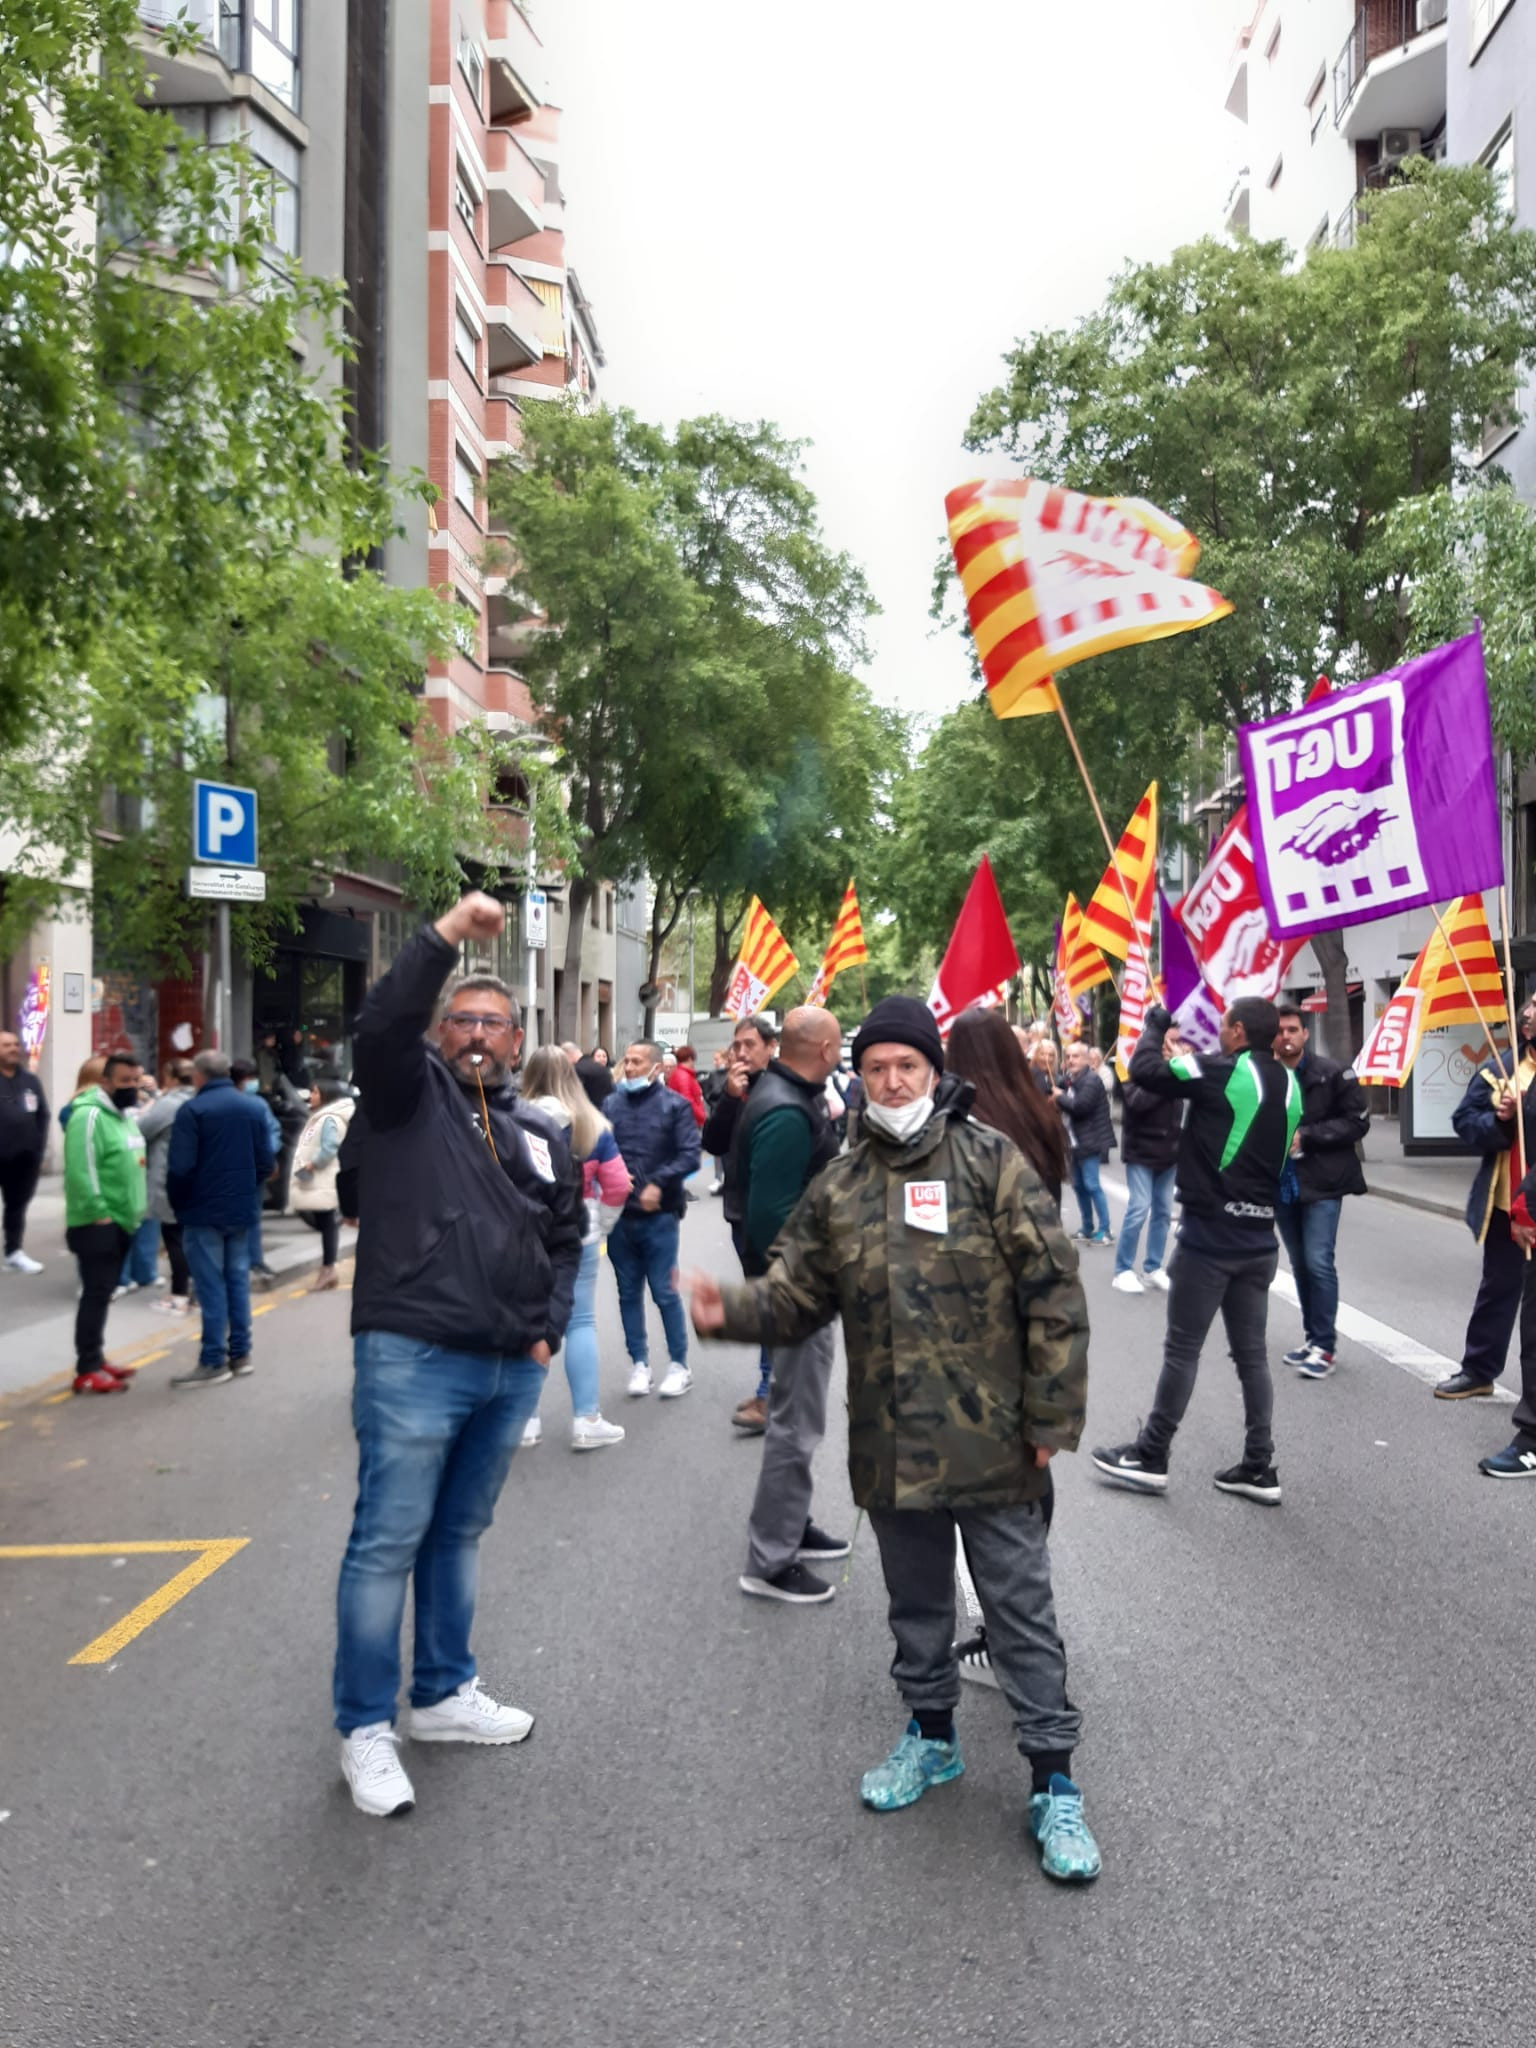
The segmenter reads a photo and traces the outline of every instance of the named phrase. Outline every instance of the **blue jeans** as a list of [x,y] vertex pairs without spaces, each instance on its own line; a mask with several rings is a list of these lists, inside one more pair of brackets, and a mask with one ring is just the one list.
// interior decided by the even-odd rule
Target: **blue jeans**
[[157,1263],[160,1238],[160,1222],[152,1217],[146,1217],[135,1232],[123,1262],[119,1278],[119,1285],[135,1283],[142,1288],[152,1287],[157,1275]]
[[563,1360],[574,1416],[594,1417],[600,1413],[599,1380],[599,1354],[596,1328],[595,1301],[601,1251],[601,1239],[583,1245],[575,1286],[572,1312],[563,1347]]
[[[1111,1222],[1108,1200],[1100,1184],[1100,1161],[1096,1154],[1085,1155],[1073,1154],[1070,1178],[1079,1203],[1082,1233],[1089,1236],[1097,1230],[1109,1235]],[[1096,1222],[1094,1211],[1096,1207],[1098,1214]]]
[[1339,1293],[1335,1259],[1335,1247],[1342,1203],[1340,1198],[1328,1198],[1308,1203],[1282,1202],[1276,1208],[1277,1227],[1289,1257],[1298,1294],[1305,1334],[1309,1342],[1332,1354],[1337,1345],[1336,1321]]
[[183,1248],[196,1290],[202,1318],[200,1365],[221,1364],[227,1355],[234,1359],[248,1355],[251,1348],[250,1266],[247,1227],[226,1231],[214,1227],[188,1225],[183,1230]]
[[352,1530],[340,1571],[337,1598],[338,1638],[333,1690],[336,1726],[342,1733],[395,1718],[400,1679],[400,1637],[407,1583],[414,1580],[413,1706],[435,1705],[477,1674],[469,1643],[477,1586],[479,1537],[488,1527],[524,1426],[536,1410],[546,1370],[529,1356],[456,1351],[392,1333],[372,1331],[354,1337],[353,1422],[359,1445],[359,1486]]
[[1174,1168],[1158,1171],[1140,1165],[1126,1164],[1129,1199],[1122,1221],[1115,1263],[1115,1274],[1132,1270],[1142,1225],[1149,1218],[1144,1271],[1151,1274],[1162,1266],[1170,1224],[1176,1173]]
[[673,1282],[678,1253],[680,1220],[675,1214],[622,1214],[609,1236],[608,1245],[619,1293],[621,1319],[629,1357],[634,1364],[648,1364],[648,1342],[644,1296],[647,1284],[660,1314],[672,1363],[687,1363],[687,1326],[681,1299]]
[[257,1220],[250,1226],[248,1234],[248,1258],[250,1266],[259,1267],[265,1265],[262,1238],[262,1226],[259,1214]]

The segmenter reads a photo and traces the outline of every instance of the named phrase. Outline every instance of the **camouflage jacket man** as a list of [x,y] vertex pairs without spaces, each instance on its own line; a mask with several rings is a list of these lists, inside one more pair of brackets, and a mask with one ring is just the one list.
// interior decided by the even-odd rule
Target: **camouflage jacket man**
[[1050,1490],[1049,1470],[1035,1468],[1029,1446],[1075,1450],[1085,1419],[1089,1319],[1076,1261],[1049,1196],[1012,1141],[969,1118],[970,1084],[945,1076],[931,1117],[917,1136],[902,1145],[870,1129],[813,1181],[775,1241],[766,1277],[722,1290],[725,1337],[780,1347],[802,1342],[834,1314],[841,1314],[848,1362],[849,1462],[854,1499],[863,1508],[1005,1507],[1039,1499]]

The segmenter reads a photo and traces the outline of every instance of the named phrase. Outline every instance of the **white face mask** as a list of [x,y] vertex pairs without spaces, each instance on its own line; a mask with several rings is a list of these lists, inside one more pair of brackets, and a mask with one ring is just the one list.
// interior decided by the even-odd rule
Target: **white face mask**
[[863,1112],[864,1121],[878,1132],[900,1143],[908,1142],[924,1128],[933,1111],[935,1098],[930,1094],[926,1094],[907,1103],[891,1107],[868,1103]]

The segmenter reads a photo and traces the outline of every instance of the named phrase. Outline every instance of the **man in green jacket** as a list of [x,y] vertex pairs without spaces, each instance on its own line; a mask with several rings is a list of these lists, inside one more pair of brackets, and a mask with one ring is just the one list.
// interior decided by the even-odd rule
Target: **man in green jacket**
[[892,1670],[912,1718],[890,1757],[863,1777],[861,1797],[877,1811],[905,1807],[964,1769],[952,1716],[961,1692],[955,1651],[955,1530],[959,1529],[985,1617],[993,1663],[1033,1776],[1030,1823],[1047,1875],[1072,1882],[1096,1878],[1101,1863],[1070,1768],[1082,1718],[1067,1697],[1065,1657],[1054,1613],[1047,1543],[1053,1453],[1076,1448],[1085,1419],[1088,1323],[1076,1258],[1045,1189],[1010,1140],[969,1118],[970,1086],[943,1077],[944,1048],[931,1012],[914,998],[891,997],[875,1007],[855,1040],[852,1060],[867,1093],[859,1143],[815,1178],[776,1240],[767,1275],[738,1287],[695,1278],[692,1311],[699,1333],[780,1346],[802,1342],[834,1313],[841,1316],[848,1362],[849,1462],[854,1500],[868,1511],[880,1550],[897,1650]]
[[132,1368],[118,1367],[104,1357],[104,1336],[108,1309],[127,1248],[146,1211],[145,1140],[129,1112],[139,1101],[140,1062],[130,1054],[114,1053],[107,1058],[100,1085],[88,1088],[74,1099],[65,1132],[64,1165],[67,1245],[76,1258],[82,1285],[75,1326],[76,1371],[72,1390],[77,1394],[109,1394],[128,1390]]

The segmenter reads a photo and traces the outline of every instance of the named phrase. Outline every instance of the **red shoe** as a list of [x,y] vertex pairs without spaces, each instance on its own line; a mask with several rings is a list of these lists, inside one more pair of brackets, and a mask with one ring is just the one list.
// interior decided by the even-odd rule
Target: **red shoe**
[[108,1394],[129,1391],[131,1383],[130,1378],[117,1376],[114,1372],[103,1367],[90,1373],[77,1375],[74,1380],[72,1390],[74,1394]]
[[100,1369],[118,1380],[129,1381],[139,1368],[137,1363],[122,1365],[104,1359]]

